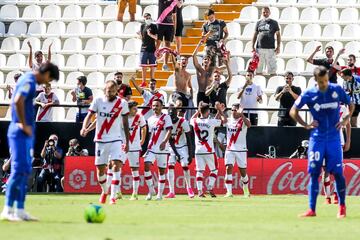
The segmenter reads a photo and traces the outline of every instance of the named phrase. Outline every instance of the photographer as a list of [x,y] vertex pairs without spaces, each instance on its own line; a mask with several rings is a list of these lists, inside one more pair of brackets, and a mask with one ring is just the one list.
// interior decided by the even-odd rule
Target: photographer
[[88,156],[88,151],[87,149],[83,149],[80,145],[78,140],[76,138],[69,140],[69,148],[67,154],[66,152],[66,156]]
[[37,192],[44,192],[44,187],[50,186],[46,189],[46,191],[51,192],[62,192],[61,184],[61,180],[62,160],[63,152],[61,148],[57,146],[58,140],[58,135],[52,134],[45,142],[44,146],[41,152],[41,157],[43,160],[43,164],[42,169],[37,179]]

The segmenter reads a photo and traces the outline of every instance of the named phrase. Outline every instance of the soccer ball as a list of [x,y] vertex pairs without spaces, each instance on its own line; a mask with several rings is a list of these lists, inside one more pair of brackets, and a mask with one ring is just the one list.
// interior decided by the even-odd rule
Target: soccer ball
[[105,211],[102,206],[91,204],[85,209],[85,215],[84,213],[85,220],[89,223],[101,223],[104,221],[105,217]]

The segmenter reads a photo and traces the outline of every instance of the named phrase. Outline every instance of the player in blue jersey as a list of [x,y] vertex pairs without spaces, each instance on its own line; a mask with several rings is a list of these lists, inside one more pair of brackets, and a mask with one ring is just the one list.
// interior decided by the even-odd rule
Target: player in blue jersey
[[[324,159],[326,164],[326,172],[333,174],[335,178],[337,191],[339,199],[339,207],[338,218],[344,218],[346,215],[345,198],[346,192],[346,185],[343,173],[342,162],[343,158],[340,137],[340,129],[348,123],[354,110],[354,104],[350,103],[350,99],[342,88],[342,87],[336,84],[329,83],[328,71],[323,67],[317,67],[314,71],[314,75],[317,86],[306,90],[296,101],[290,112],[291,117],[307,129],[311,130],[308,152],[308,171],[310,175],[309,190],[309,203],[310,209],[300,216],[305,217],[316,216],[316,201],[319,190],[319,177]],[[305,105],[307,105],[314,119],[311,124],[307,124],[299,114],[299,110]],[[349,114],[340,120],[340,102],[349,105]]]
[[[12,156],[11,167],[11,172],[6,191],[6,196],[5,205],[0,217],[1,220],[18,221],[25,221],[38,220],[24,211],[24,207],[28,178],[32,170],[31,164],[32,160],[35,129],[34,114],[34,100],[36,93],[36,84],[43,84],[48,83],[53,80],[58,80],[59,76],[59,70],[57,66],[51,63],[47,62],[42,64],[38,70],[24,74],[18,81],[11,101],[11,117],[12,119],[8,129],[8,141]],[[16,201],[16,207],[14,210],[14,204]]]

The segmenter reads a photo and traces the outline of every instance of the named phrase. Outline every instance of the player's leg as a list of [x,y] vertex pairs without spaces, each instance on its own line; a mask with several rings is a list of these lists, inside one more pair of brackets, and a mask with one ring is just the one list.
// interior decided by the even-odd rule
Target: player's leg
[[180,161],[183,171],[185,181],[186,185],[187,192],[189,197],[192,198],[194,197],[194,193],[192,188],[191,185],[190,178],[189,163],[189,155],[188,150],[185,146],[180,152],[181,157]]
[[232,191],[233,177],[233,168],[235,161],[234,155],[233,152],[227,151],[226,150],[224,158],[226,168],[225,183],[226,193],[225,197],[233,197]]
[[127,4],[126,0],[120,0],[118,4],[118,9],[117,20],[121,22],[123,21],[123,17],[125,9]]
[[169,157],[168,168],[167,176],[169,187],[169,192],[166,197],[167,198],[175,198],[175,189],[174,185],[175,177],[175,170],[176,158],[175,154],[171,153]]
[[106,200],[108,193],[107,178],[106,171],[106,167],[108,163],[109,154],[109,150],[105,143],[96,143],[95,146],[95,154],[96,152],[95,161],[95,165],[97,169],[97,178],[99,185],[100,185],[102,190],[99,202],[103,204],[107,201]]
[[250,197],[250,193],[248,185],[249,181],[249,178],[247,174],[247,152],[239,152],[237,156],[237,164],[240,172],[243,191],[245,197]]
[[136,151],[138,152],[128,152],[128,156],[129,164],[131,168],[133,180],[133,192],[131,197],[130,200],[138,200],[138,191],[140,179],[139,174],[139,169],[140,155],[140,151]]
[[216,180],[218,172],[217,163],[217,158],[215,154],[216,153],[207,155],[207,157],[206,161],[209,168],[210,169],[209,184],[207,190],[208,188],[208,193],[209,193],[211,197],[215,198],[216,196],[213,191],[213,190]]
[[113,179],[112,177],[111,185],[110,204],[115,204],[117,199],[122,199],[120,188],[121,184],[121,174],[122,164],[121,160],[117,159],[115,159],[111,161],[112,163]]
[[162,200],[162,197],[165,186],[166,178],[166,173],[165,175],[166,169],[166,167],[168,160],[169,155],[167,154],[157,154],[156,158],[159,174],[158,191],[156,200]]
[[331,196],[330,183],[331,185],[330,178],[330,174],[325,170],[327,169],[324,169],[323,174],[322,180],[323,182],[324,192],[326,200],[325,203],[327,204],[331,204]]
[[134,0],[129,0],[128,5],[129,3],[129,9],[130,21],[133,22],[135,21],[136,7],[136,2],[138,1]]
[[144,173],[145,181],[148,187],[149,192],[146,198],[146,200],[151,200],[152,198],[152,196],[154,196],[156,192],[155,191],[153,183],[152,174],[150,170],[151,167],[155,159],[154,153],[148,152],[145,157],[144,162]]
[[201,155],[197,154],[195,155],[196,171],[196,184],[198,192],[198,196],[204,199],[205,195],[203,191],[203,183],[204,179],[203,174],[205,170],[205,165],[206,165],[205,161],[206,155]]
[[111,161],[110,161],[107,167],[107,176],[106,183],[108,191],[107,194],[110,194],[111,182],[112,182],[113,174],[112,165]]

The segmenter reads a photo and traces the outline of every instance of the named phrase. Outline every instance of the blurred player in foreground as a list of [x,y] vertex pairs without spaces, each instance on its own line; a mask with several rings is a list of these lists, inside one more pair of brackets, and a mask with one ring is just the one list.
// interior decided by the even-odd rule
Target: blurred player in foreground
[[[95,164],[97,168],[97,175],[98,181],[102,189],[102,191],[99,202],[105,204],[108,192],[108,187],[106,183],[106,167],[109,161],[111,162],[113,177],[112,176],[111,189],[110,204],[116,204],[116,199],[122,197],[117,195],[120,194],[121,168],[126,159],[125,153],[128,152],[129,144],[129,136],[128,115],[129,111],[127,101],[117,96],[117,83],[113,80],[108,80],[105,84],[105,97],[100,97],[93,101],[89,109],[89,111],[83,123],[80,135],[84,137],[94,128],[95,124],[91,124],[91,120],[96,113],[96,132],[94,142],[95,140]],[[125,137],[121,136],[124,131]],[[124,144],[122,139],[126,139]]]
[[[17,83],[11,102],[11,107],[12,111],[11,116],[11,122],[8,129],[8,140],[12,155],[11,166],[11,172],[6,191],[5,205],[0,217],[1,220],[16,221],[33,221],[38,220],[24,211],[25,200],[27,189],[28,177],[32,170],[33,146],[34,145],[35,133],[34,110],[33,103],[36,96],[36,84],[46,84],[53,80],[59,80],[59,70],[57,66],[48,62],[47,62],[40,65],[38,69],[33,72],[29,72],[22,76]],[[14,210],[14,201],[17,204]]]
[[[350,103],[350,99],[339,85],[329,83],[329,77],[326,68],[322,67],[317,67],[314,71],[314,76],[318,86],[306,90],[296,101],[290,112],[291,117],[307,129],[311,130],[308,154],[308,171],[310,175],[309,190],[309,210],[300,216],[303,217],[311,217],[316,216],[316,201],[319,190],[319,178],[324,158],[326,165],[326,172],[334,175],[336,183],[337,192],[339,199],[339,205],[338,218],[342,218],[346,217],[346,208],[345,204],[346,186],[342,165],[343,161],[343,157],[339,130],[347,124],[354,110],[354,104]],[[311,124],[307,124],[299,114],[299,110],[306,104],[308,106],[314,120]],[[340,120],[340,102],[349,105],[349,114],[344,116],[343,120]]]

